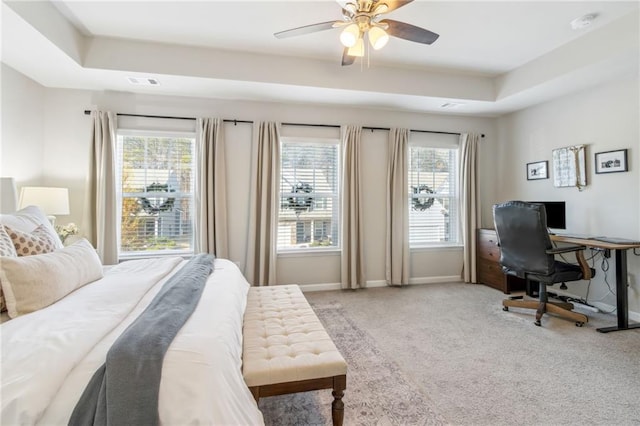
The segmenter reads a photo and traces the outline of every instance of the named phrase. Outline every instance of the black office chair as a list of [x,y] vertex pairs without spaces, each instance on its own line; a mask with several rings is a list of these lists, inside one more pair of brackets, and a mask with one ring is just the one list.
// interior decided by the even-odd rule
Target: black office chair
[[[528,289],[531,281],[539,282],[539,300],[523,300],[507,299],[503,300],[503,310],[508,311],[509,307],[537,309],[535,325],[540,326],[543,313],[549,312],[575,321],[578,327],[589,321],[587,316],[573,311],[573,304],[562,302],[548,302],[547,286],[568,281],[589,280],[596,272],[588,266],[583,254],[584,246],[553,247],[547,229],[546,214],[543,204],[511,201],[493,206],[494,223],[501,252],[500,263],[505,274],[513,275],[526,279]],[[554,254],[575,252],[578,265],[555,261]]]

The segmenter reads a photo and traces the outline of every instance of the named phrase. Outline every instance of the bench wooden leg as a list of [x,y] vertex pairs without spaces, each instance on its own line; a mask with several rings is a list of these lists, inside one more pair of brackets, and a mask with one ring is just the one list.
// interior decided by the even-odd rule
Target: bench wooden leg
[[339,391],[333,390],[332,395],[334,396],[334,400],[332,403],[332,420],[333,426],[343,426],[344,410],[344,404],[342,400],[344,393],[343,391]]
[[333,426],[342,426],[344,417],[344,404],[342,400],[346,386],[346,376],[335,376],[334,379],[334,383],[332,395],[333,395],[334,399],[332,403],[332,420]]
[[260,393],[260,388],[257,386],[253,387],[249,387],[250,391],[252,394],[257,404],[258,401],[259,403]]

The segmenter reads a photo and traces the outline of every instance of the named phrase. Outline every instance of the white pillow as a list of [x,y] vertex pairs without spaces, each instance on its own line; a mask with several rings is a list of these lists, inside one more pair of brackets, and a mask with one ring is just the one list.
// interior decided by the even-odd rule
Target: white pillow
[[71,245],[50,253],[14,258],[3,258],[0,264],[0,279],[7,307],[8,313],[11,318],[41,309],[52,304],[78,288],[103,277],[103,269],[99,258],[95,250],[85,238]]
[[63,245],[53,226],[44,213],[38,206],[28,206],[12,214],[0,214],[0,225],[6,225],[13,229],[31,234],[38,226],[42,225],[51,236],[56,245],[56,248],[62,248]]

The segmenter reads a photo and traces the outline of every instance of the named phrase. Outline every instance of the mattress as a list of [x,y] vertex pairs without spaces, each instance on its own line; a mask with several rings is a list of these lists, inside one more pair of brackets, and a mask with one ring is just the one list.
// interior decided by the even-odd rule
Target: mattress
[[[94,372],[104,363],[106,354],[114,341],[146,307],[169,277],[182,267],[185,261],[178,257],[129,261],[106,270],[103,278],[79,288],[52,305],[3,323],[0,330],[2,343],[2,375],[0,424],[41,424],[48,425],[67,424],[77,402]],[[164,359],[159,397],[160,422],[165,425],[202,424],[231,425],[264,425],[262,416],[242,377],[242,322],[249,285],[233,262],[216,258],[213,273],[209,278],[197,308],[171,344]]]

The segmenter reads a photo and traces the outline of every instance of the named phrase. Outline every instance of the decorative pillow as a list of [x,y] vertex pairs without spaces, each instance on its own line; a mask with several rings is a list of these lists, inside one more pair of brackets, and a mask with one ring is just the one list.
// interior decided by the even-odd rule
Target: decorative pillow
[[0,256],[5,257],[18,257],[13,243],[4,226],[0,224]]
[[5,225],[4,227],[13,243],[17,256],[26,256],[42,254],[51,252],[57,249],[56,242],[54,239],[42,225],[38,226],[32,233],[28,233],[15,230]]
[[42,226],[47,232],[55,243],[55,248],[62,248],[63,246],[53,226],[47,218],[43,211],[38,206],[28,206],[12,214],[0,214],[0,224],[8,226],[15,230],[28,233],[32,233],[38,226]]
[[[17,257],[16,251],[12,241],[10,237],[5,230],[4,226],[0,225],[0,257]],[[1,281],[0,284],[0,312],[6,311],[6,306],[3,291],[2,293]]]
[[0,280],[4,292],[8,313],[11,318],[38,310],[52,304],[78,288],[103,277],[103,269],[99,258],[95,250],[85,238],[73,244],[52,252],[40,255],[11,258],[3,258],[0,267]]

